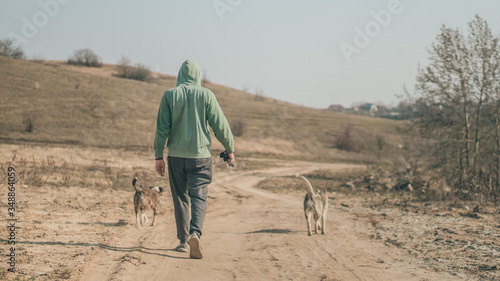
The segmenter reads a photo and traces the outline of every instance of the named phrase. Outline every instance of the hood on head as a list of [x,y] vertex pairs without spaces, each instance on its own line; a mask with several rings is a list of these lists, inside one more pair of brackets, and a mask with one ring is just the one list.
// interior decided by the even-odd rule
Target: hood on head
[[189,60],[186,60],[182,65],[179,71],[177,81],[177,86],[185,84],[192,84],[200,86],[201,85],[200,72],[199,66],[193,61]]

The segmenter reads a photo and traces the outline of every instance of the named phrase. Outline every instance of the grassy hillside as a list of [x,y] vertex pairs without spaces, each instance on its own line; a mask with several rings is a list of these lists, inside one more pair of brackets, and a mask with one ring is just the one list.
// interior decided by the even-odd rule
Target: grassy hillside
[[[148,83],[114,77],[115,65],[105,65],[99,69],[71,66],[61,62],[49,62],[37,63],[25,60],[15,60],[0,56],[0,121],[1,141],[5,143],[28,142],[133,149],[152,151],[156,116],[160,99],[165,90],[175,85],[176,77],[159,74],[152,82]],[[214,92],[229,121],[233,123],[239,121],[245,125],[245,133],[236,139],[236,149],[240,155],[270,155],[288,158],[305,158],[326,161],[334,160],[364,162],[386,161],[398,151],[398,145],[403,142],[400,130],[406,123],[389,120],[343,114],[300,106],[268,98],[260,99],[249,93],[208,82],[206,86]],[[363,147],[360,153],[339,150],[334,147],[335,138],[344,133],[346,126],[351,127],[351,138]],[[383,146],[379,149],[378,140],[382,140]],[[214,142],[215,150],[222,148]],[[34,127],[30,133],[30,123]]]

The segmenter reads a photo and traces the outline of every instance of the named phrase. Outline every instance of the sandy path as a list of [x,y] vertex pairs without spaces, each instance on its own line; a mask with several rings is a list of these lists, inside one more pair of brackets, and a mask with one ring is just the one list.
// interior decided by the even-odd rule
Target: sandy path
[[[331,199],[327,225],[327,234],[308,237],[302,207],[303,194],[276,194],[253,188],[257,183],[266,177],[281,175],[292,175],[298,172],[304,173],[317,169],[343,169],[355,166],[336,164],[324,164],[312,165],[308,163],[294,162],[283,167],[249,172],[233,172],[216,174],[210,191],[209,211],[206,218],[202,240],[204,260],[190,260],[187,254],[172,251],[177,244],[175,226],[171,211],[159,218],[158,226],[140,229],[129,227],[126,232],[113,238],[107,247],[100,247],[87,262],[78,279],[83,280],[453,280],[449,274],[430,272],[416,266],[416,262],[398,250],[355,234],[366,231],[366,225],[355,220],[352,215],[338,207],[338,203]],[[163,204],[171,206],[171,199],[166,197]]]

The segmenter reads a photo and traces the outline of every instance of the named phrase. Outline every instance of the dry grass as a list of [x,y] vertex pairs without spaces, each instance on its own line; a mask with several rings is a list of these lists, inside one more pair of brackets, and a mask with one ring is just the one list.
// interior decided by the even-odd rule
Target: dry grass
[[[348,170],[339,171],[323,170],[317,170],[303,175],[311,182],[311,183],[315,189],[323,190],[327,190],[330,192],[338,192],[351,193],[356,191],[342,186],[345,182],[347,182],[366,173],[366,169],[358,169],[352,170],[348,169]],[[300,191],[305,193],[306,189],[303,183],[294,176],[289,176],[285,177],[277,177],[269,178],[260,182],[256,187],[275,192],[281,192]]]
[[[159,101],[165,90],[175,85],[175,77],[154,74],[154,79],[149,83],[120,79],[113,76],[117,66],[104,65],[100,68],[75,67],[61,62],[47,62],[42,64],[0,57],[0,81],[3,89],[0,106],[0,112],[5,112],[0,117],[0,129],[3,133],[1,140],[11,143],[24,143],[28,142],[62,144],[131,149],[145,151],[151,151],[155,130],[155,122]],[[236,149],[240,155],[253,156],[266,156],[272,151],[272,157],[289,158],[302,158],[319,161],[342,161],[362,163],[367,162],[379,162],[390,163],[398,145],[404,141],[398,130],[406,126],[404,122],[342,114],[329,111],[308,108],[268,98],[256,102],[255,95],[208,82],[206,86],[214,92],[229,121],[245,120],[243,136],[236,139]],[[359,154],[332,148],[332,139],[344,133],[347,124],[351,124],[357,138],[362,139],[364,148]],[[23,113],[35,110],[37,111],[36,130],[28,134],[23,125]],[[377,136],[383,136],[386,141],[383,154],[377,146]],[[280,142],[291,142],[290,149],[281,149]],[[264,152],[259,148],[265,148]]]
[[[14,155],[8,160],[0,162],[0,167],[3,171],[7,171],[7,167],[12,166],[16,168],[17,180],[19,184],[33,188],[44,186],[48,186],[60,188],[67,187],[83,186],[100,190],[132,190],[131,181],[133,177],[137,177],[150,186],[165,184],[165,179],[158,178],[153,169],[146,169],[139,167],[133,167],[126,169],[114,167],[109,159],[103,158],[92,160],[91,164],[79,163],[77,164],[49,156],[45,158],[33,158],[21,157]],[[0,176],[1,181],[6,182],[6,174],[2,173]]]

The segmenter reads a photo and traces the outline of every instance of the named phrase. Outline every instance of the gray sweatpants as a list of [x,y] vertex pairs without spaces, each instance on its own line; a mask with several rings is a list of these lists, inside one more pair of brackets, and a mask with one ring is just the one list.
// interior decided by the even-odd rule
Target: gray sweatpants
[[211,158],[201,158],[197,159],[172,157],[168,156],[168,169],[170,185],[174,206],[174,210],[177,229],[177,237],[183,243],[187,242],[191,234],[197,233],[200,238],[207,208],[207,202],[208,186],[211,182],[212,178],[212,162]]

